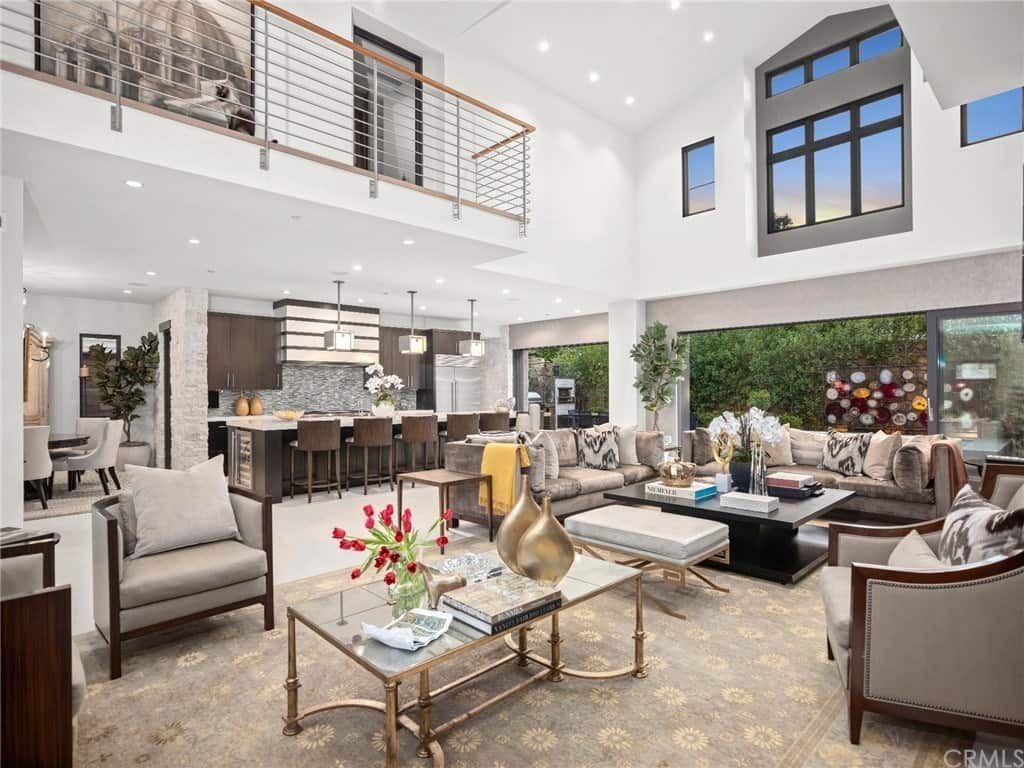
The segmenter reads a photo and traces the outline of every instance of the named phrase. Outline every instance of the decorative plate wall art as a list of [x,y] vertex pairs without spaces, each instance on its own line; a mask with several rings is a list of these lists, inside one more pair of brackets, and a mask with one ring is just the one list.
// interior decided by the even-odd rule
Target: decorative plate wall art
[[[924,368],[910,365],[873,367],[853,366],[828,369],[823,376],[823,409],[826,424],[842,429],[857,430],[870,430],[884,428],[911,433],[926,432],[928,419],[927,378]],[[963,389],[958,393],[963,397]]]

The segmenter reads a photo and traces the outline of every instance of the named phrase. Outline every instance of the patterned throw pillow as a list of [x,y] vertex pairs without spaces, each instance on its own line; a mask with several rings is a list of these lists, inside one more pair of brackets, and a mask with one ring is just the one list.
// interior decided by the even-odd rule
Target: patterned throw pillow
[[955,498],[944,523],[938,549],[938,557],[945,565],[959,565],[977,563],[994,556],[1007,554],[1024,546],[1024,509],[1005,510],[985,500],[968,485],[964,485]]
[[854,476],[862,474],[865,460],[871,439],[871,433],[843,433],[830,430],[825,447],[821,468],[837,472],[845,476]]
[[583,467],[602,470],[608,470],[616,468],[619,463],[617,442],[613,432],[602,432],[595,429],[577,429],[576,433],[577,441],[577,465]]

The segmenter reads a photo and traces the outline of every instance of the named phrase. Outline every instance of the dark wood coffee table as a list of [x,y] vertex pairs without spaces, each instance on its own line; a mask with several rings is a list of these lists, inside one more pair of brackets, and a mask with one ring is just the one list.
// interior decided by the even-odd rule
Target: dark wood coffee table
[[656,506],[667,512],[717,521],[728,525],[730,540],[730,560],[728,564],[709,561],[705,564],[754,577],[786,584],[798,582],[826,560],[828,553],[828,529],[824,526],[809,524],[854,495],[852,491],[825,488],[823,495],[804,500],[779,499],[780,507],[776,512],[765,513],[722,507],[719,496],[696,502],[647,493],[643,482],[603,493],[605,498],[624,504]]

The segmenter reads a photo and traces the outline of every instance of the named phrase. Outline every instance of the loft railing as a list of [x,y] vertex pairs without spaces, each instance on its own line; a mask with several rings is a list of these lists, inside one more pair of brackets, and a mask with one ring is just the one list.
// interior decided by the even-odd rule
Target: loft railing
[[122,110],[127,105],[235,136],[259,146],[259,165],[267,170],[276,151],[291,154],[369,176],[369,196],[378,197],[381,182],[413,188],[451,201],[453,216],[459,219],[466,204],[516,219],[524,236],[530,209],[530,137],[534,126],[262,0],[13,0],[4,3],[1,17],[3,68],[112,100],[111,129],[123,130]]

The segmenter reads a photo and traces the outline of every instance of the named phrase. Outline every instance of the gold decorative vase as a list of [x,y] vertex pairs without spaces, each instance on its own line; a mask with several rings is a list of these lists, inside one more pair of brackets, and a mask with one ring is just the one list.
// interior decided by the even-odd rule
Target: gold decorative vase
[[542,516],[542,511],[535,502],[530,490],[528,477],[524,473],[520,477],[520,495],[513,507],[503,518],[495,538],[495,542],[498,553],[503,562],[514,572],[521,575],[526,575],[519,563],[517,555],[519,543],[525,533]]
[[264,413],[263,403],[261,397],[255,394],[249,399],[249,415],[254,416],[262,416]]
[[428,597],[428,607],[433,610],[437,608],[441,596],[445,593],[465,586],[467,582],[464,576],[456,574],[444,574],[428,566],[423,566],[423,580]]
[[240,395],[236,400],[234,404],[234,411],[236,416],[248,416],[250,412],[249,401],[244,395]]
[[659,468],[660,477],[664,485],[674,487],[690,487],[696,476],[696,464],[689,462],[685,462],[677,457],[673,457],[661,464]]
[[541,515],[523,535],[517,549],[517,559],[524,575],[543,584],[553,586],[559,583],[569,570],[573,562],[575,554],[570,537],[551,511],[550,499],[545,496]]

